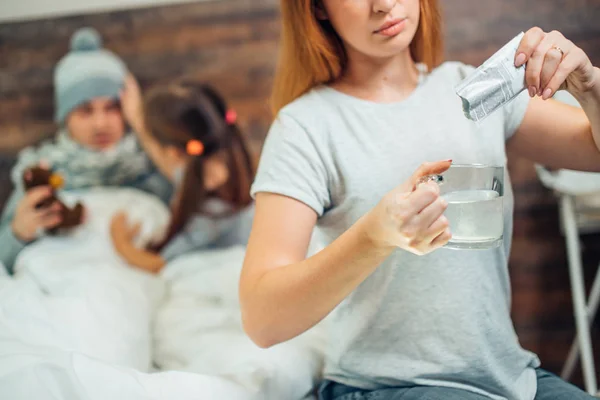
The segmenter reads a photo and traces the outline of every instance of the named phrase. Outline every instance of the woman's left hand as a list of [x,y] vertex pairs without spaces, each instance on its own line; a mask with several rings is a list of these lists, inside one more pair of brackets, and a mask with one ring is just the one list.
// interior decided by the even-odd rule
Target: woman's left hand
[[110,232],[112,240],[117,250],[118,250],[124,245],[133,245],[134,238],[139,234],[140,228],[140,224],[130,225],[127,220],[125,213],[119,212],[113,216],[111,221]]
[[527,31],[521,42],[515,58],[515,65],[518,67],[526,63],[526,84],[531,97],[540,96],[545,100],[551,97],[559,90],[566,89],[576,97],[580,97],[590,91],[595,86],[600,84],[600,70],[594,67],[585,52],[557,31],[547,33],[536,27]]

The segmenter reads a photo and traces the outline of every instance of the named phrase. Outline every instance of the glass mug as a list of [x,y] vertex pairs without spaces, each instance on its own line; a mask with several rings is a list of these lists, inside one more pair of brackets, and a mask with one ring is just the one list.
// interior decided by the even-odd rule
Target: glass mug
[[440,186],[441,196],[448,202],[448,206],[444,214],[448,219],[453,238],[443,247],[453,249],[486,249],[498,247],[503,243],[504,221],[503,203],[504,191],[504,167],[478,164],[453,164],[450,169],[440,175],[431,175],[420,179],[419,183],[430,181],[437,182]]

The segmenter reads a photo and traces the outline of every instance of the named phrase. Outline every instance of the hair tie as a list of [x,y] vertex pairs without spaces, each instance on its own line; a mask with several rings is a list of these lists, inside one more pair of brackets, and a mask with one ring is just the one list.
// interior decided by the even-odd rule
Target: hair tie
[[228,109],[225,115],[225,120],[228,125],[234,125],[237,121],[237,114],[235,110],[231,109]]
[[197,140],[190,140],[187,142],[186,149],[187,155],[198,156],[202,155],[205,149],[204,145],[201,141]]

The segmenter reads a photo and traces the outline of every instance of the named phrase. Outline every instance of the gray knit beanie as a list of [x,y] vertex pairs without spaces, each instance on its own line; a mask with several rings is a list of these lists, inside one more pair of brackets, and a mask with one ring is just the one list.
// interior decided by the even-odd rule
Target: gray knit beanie
[[70,52],[59,61],[54,72],[55,108],[55,122],[63,124],[67,116],[72,110],[96,97],[111,97],[118,98],[121,89],[127,72],[127,68],[121,59],[111,52],[102,48],[102,40],[97,31],[92,28],[81,28],[71,37]]

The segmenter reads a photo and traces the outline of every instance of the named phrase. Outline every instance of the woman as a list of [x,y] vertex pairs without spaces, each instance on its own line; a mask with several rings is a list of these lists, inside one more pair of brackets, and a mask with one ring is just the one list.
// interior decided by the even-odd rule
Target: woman
[[[520,347],[510,319],[510,285],[507,266],[510,240],[503,247],[484,251],[454,251],[441,248],[452,236],[443,212],[447,206],[434,182],[415,187],[420,177],[445,171],[453,162],[506,165],[506,146],[522,156],[553,167],[600,172],[600,74],[582,50],[558,33],[534,28],[525,33],[514,61],[516,66],[526,65],[527,91],[479,126],[463,117],[461,103],[453,88],[474,69],[459,63],[442,63],[440,11],[437,0],[286,0],[281,2],[283,23],[281,55],[273,93],[274,110],[278,114],[267,139],[252,192],[256,199],[256,212],[240,286],[245,329],[254,341],[265,348],[303,333],[335,309],[321,399],[519,399],[592,399],[585,393],[541,369],[538,357]],[[307,246],[313,227],[319,226],[331,243],[319,253],[306,259]],[[581,102],[584,111],[548,100],[559,88],[566,89]],[[508,179],[505,194],[505,237],[510,238],[512,227],[512,195]],[[428,160],[449,160],[424,164]]]

